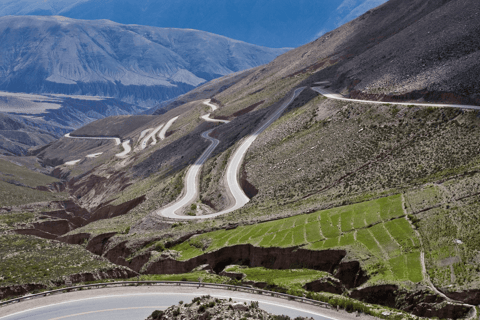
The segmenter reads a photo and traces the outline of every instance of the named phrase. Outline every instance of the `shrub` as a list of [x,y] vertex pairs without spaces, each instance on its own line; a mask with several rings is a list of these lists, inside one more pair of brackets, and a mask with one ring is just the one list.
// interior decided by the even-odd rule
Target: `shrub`
[[155,310],[151,315],[152,318],[155,319],[160,319],[161,316],[163,316],[164,312],[160,310]]
[[162,242],[160,241],[155,244],[155,249],[156,251],[160,251],[161,252],[165,250],[165,244]]
[[175,316],[175,317],[179,315],[180,313],[180,308],[178,308],[173,311],[173,316]]

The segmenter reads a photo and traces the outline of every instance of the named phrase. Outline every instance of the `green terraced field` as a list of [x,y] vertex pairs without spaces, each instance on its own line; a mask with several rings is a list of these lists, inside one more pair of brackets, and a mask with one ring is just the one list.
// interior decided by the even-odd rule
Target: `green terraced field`
[[[206,239],[211,243],[205,252],[213,251],[222,247],[243,244],[250,244],[262,247],[289,247],[298,246],[314,250],[322,250],[344,248],[355,258],[360,258],[367,267],[371,265],[375,266],[371,271],[371,282],[387,280],[392,281],[407,281],[418,282],[423,280],[420,261],[420,243],[414,231],[403,214],[401,194],[348,206],[319,211],[311,214],[296,216],[284,219],[247,226],[243,226],[232,230],[221,230],[207,233],[195,238],[199,240]],[[205,253],[187,241],[172,248],[182,253],[180,259],[186,260]]]
[[225,271],[244,273],[246,276],[245,280],[249,280],[259,282],[267,282],[268,284],[275,285],[287,288],[294,287],[301,287],[305,284],[312,281],[323,278],[329,275],[328,273],[309,269],[299,269],[277,270],[268,269],[261,267],[251,268],[247,268],[239,266],[231,266]]

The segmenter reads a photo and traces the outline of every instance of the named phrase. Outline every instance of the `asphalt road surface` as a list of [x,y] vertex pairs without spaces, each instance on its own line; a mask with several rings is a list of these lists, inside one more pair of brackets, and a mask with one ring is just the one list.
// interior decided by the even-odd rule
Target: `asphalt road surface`
[[216,148],[220,141],[216,139],[209,136],[209,133],[215,129],[212,129],[207,131],[203,132],[201,136],[211,142],[210,146],[209,146],[189,169],[186,176],[185,181],[185,192],[181,199],[164,208],[157,210],[156,213],[166,217],[172,218],[176,218],[180,217],[188,219],[189,218],[199,218],[201,217],[185,216],[176,215],[176,211],[182,208],[190,203],[196,199],[198,192],[198,177],[201,167],[205,162],[213,151]]
[[[208,122],[228,123],[230,122],[226,120],[224,120],[210,118],[211,113],[201,116],[202,119]],[[207,100],[206,100],[202,103],[204,104],[210,107],[211,107],[212,111],[214,111],[218,109],[219,108],[215,105],[210,103],[211,101],[211,99]]]
[[[71,136],[70,133],[69,133],[64,136],[67,138],[76,139],[80,139],[101,140],[114,140],[117,146],[121,144],[121,140],[119,138],[115,137],[81,137]],[[129,144],[131,140],[127,140],[122,143],[122,147],[124,148],[124,151],[118,154],[115,155],[118,157],[125,157],[131,150],[131,148]],[[73,160],[75,161],[71,161],[64,163],[67,165],[74,165],[81,161],[82,160]],[[98,154],[87,155],[87,157],[92,158],[102,154],[103,153],[96,153]]]
[[165,217],[176,219],[188,219],[188,220],[212,218],[232,212],[242,207],[251,200],[246,196],[238,181],[238,175],[241,164],[248,149],[260,134],[273,123],[305,88],[303,87],[295,90],[291,98],[286,102],[256,131],[244,140],[234,153],[230,159],[227,167],[226,176],[227,185],[236,203],[231,207],[225,210],[212,214],[201,216],[188,216],[178,215],[176,211],[191,203],[197,197],[198,191],[198,176],[200,168],[219,143],[217,139],[212,138],[208,135],[212,130],[201,133],[203,137],[213,142],[188,171],[185,181],[186,191],[184,195],[181,199],[165,208],[155,211],[159,214]]
[[[161,287],[153,288],[151,293],[139,293],[138,291],[146,291],[150,288],[142,289],[136,288],[119,290],[110,296],[106,288],[101,292],[94,292],[99,290],[91,290],[91,295],[85,292],[77,294],[77,299],[74,293],[37,299],[6,307],[0,308],[0,313],[9,314],[5,316],[0,316],[0,320],[59,320],[63,319],[80,320],[108,320],[112,319],[121,320],[144,320],[155,310],[161,310],[173,305],[178,305],[179,301],[190,302],[194,297],[209,294],[215,297],[226,299],[232,297],[233,301],[242,302],[259,301],[260,308],[275,314],[283,314],[294,318],[298,316],[311,317],[318,320],[336,319],[340,314],[335,311],[288,301],[281,299],[255,295],[250,296],[244,293],[231,292],[223,290],[215,292],[211,290],[191,288],[186,289],[190,292],[167,292],[170,288]],[[26,306],[24,310],[20,310],[22,305]],[[153,292],[160,290],[164,292]],[[60,297],[70,295],[69,297]]]
[[[447,104],[424,103],[412,102],[395,102],[375,101],[354,99],[346,98],[340,95],[341,94],[336,94],[327,89],[323,87],[312,87],[311,89],[315,91],[328,98],[332,99],[355,102],[377,104],[384,104],[405,105],[424,106],[443,107],[447,107],[467,109],[471,109],[480,110],[480,106],[465,105]],[[322,81],[316,84],[324,84]]]
[[175,122],[178,118],[178,116],[169,120],[167,123],[160,132],[159,134],[159,138],[162,140],[164,140],[166,135],[167,130],[170,128],[174,121]]
[[83,139],[100,140],[114,140],[117,146],[121,144],[121,140],[119,138],[115,137],[85,137],[71,136],[69,132],[68,134],[65,135],[65,137],[75,139]]

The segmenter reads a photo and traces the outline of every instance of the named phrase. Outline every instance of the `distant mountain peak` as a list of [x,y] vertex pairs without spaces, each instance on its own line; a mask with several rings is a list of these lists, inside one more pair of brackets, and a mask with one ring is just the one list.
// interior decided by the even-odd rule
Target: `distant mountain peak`
[[209,80],[231,73],[268,63],[288,49],[272,49],[253,45],[203,31],[150,27],[135,25],[124,25],[107,20],[79,20],[56,15],[54,16],[14,16],[0,17],[0,35],[3,44],[0,48],[0,56],[5,57],[0,63],[0,90],[16,92],[78,94],[83,95],[108,96],[135,103],[146,107],[182,94]]

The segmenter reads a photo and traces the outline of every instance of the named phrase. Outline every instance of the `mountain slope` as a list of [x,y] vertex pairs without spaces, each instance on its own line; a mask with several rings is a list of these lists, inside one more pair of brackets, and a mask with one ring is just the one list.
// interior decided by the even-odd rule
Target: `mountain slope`
[[246,69],[268,62],[286,50],[260,47],[208,33],[194,30],[164,29],[131,25],[122,25],[108,21],[82,21],[57,16],[53,17],[0,17],[0,38],[3,45],[0,49],[0,89],[13,92],[50,93],[74,94],[115,97],[124,101],[144,106],[152,106],[161,101],[170,99],[188,91],[208,80],[234,72]]
[[86,96],[46,95],[41,95],[18,93],[0,92],[0,141],[0,153],[6,154],[25,155],[29,148],[44,145],[61,137],[65,134],[96,120],[111,116],[136,114],[145,109],[111,98],[105,98]]
[[[454,23],[468,4],[474,16],[478,7],[475,0],[429,1],[392,1],[308,45],[288,52],[268,64],[232,77],[221,78],[202,86],[173,102],[180,105],[160,115],[153,115],[148,125],[130,118],[103,119],[78,131],[114,133],[123,123],[133,146],[138,146],[147,128],[154,128],[174,117],[178,117],[163,139],[142,150],[138,147],[125,159],[115,159],[112,154],[119,151],[119,146],[76,144],[63,138],[45,149],[41,157],[47,163],[63,152],[56,163],[94,152],[107,152],[95,159],[84,159],[75,167],[60,165],[53,172],[58,176],[71,176],[66,188],[76,203],[95,217],[111,217],[84,224],[57,239],[73,244],[88,243],[87,248],[113,262],[149,275],[189,272],[206,264],[216,273],[238,268],[223,269],[230,264],[239,264],[247,268],[268,267],[272,273],[278,269],[309,268],[328,272],[328,276],[301,289],[284,286],[276,289],[314,297],[333,304],[342,299],[342,305],[366,302],[358,308],[378,317],[384,311],[370,304],[380,304],[422,317],[461,318],[476,309],[460,303],[480,305],[480,276],[478,224],[479,216],[480,157],[478,151],[480,118],[478,110],[417,105],[378,104],[329,99],[310,89],[317,81],[329,80],[332,88],[354,95],[361,81],[369,81],[391,75],[388,68],[371,69],[349,64],[356,59],[374,67],[379,60],[373,53],[384,52],[393,55],[391,70],[394,75],[405,66],[410,73],[424,72],[428,74],[426,85],[434,87],[444,80],[452,94],[439,98],[464,97],[455,74],[478,48],[464,40],[470,29]],[[282,116],[258,136],[245,155],[239,173],[240,185],[251,200],[239,210],[208,221],[172,222],[155,213],[179,198],[185,190],[184,177],[187,170],[208,146],[200,134],[212,128],[211,137],[221,141],[200,171],[198,197],[182,209],[185,215],[207,215],[231,207],[231,196],[225,180],[226,169],[239,146],[292,96],[293,92],[304,86],[304,90],[287,108]],[[434,58],[447,51],[454,68],[450,74],[438,76],[434,67],[420,68],[414,60],[425,52],[415,50],[420,43],[428,43]],[[423,23],[436,27],[442,21],[452,21],[452,26],[444,29],[455,34],[446,38],[431,29],[417,41],[409,41],[411,26],[421,35]],[[405,47],[387,52],[389,37],[368,41],[393,27]],[[227,124],[209,123],[200,118],[207,113],[212,118],[230,120]],[[207,91],[213,94],[212,101],[219,109],[213,110],[204,103]],[[374,98],[411,99],[414,94],[402,96],[373,96]],[[413,61],[402,61],[402,53],[408,54]],[[471,28],[476,28],[480,23],[473,19]],[[274,286],[270,283],[253,283],[259,286]],[[452,43],[463,43],[448,50]]]
[[294,77],[307,77],[302,85],[310,86],[319,81],[332,81],[331,88],[353,97],[379,99],[386,95],[388,99],[407,100],[423,99],[427,100],[469,104],[479,104],[480,81],[476,75],[480,67],[478,56],[480,52],[478,39],[475,35],[480,27],[476,17],[480,14],[480,3],[471,1],[429,1],[425,2],[392,0],[306,45],[286,53],[255,72],[217,96],[221,100],[235,92],[242,92],[241,96],[246,96],[264,87],[266,83]]
[[137,24],[161,27],[189,28],[202,30],[259,45],[271,47],[296,47],[311,41],[320,34],[327,32],[350,20],[355,18],[368,10],[385,2],[385,0],[336,0],[328,1],[294,0],[282,1],[280,6],[277,1],[253,0],[237,0],[233,1],[209,0],[200,2],[193,0],[167,1],[129,0],[106,0],[102,1],[84,0],[70,0],[66,1],[52,0],[45,1],[27,0],[6,0],[0,3],[0,16],[9,15],[60,15],[78,19],[108,19],[119,23],[130,24]]

